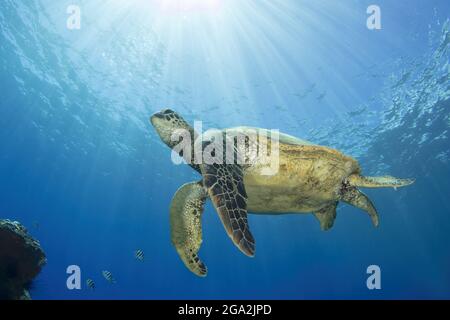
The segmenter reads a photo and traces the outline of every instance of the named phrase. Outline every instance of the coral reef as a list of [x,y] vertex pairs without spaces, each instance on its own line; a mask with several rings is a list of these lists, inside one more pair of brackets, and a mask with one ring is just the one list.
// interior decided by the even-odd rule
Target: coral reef
[[42,268],[46,263],[46,259],[45,254],[38,241],[32,238],[24,227],[18,222],[7,220],[0,220],[0,300],[27,300],[31,299],[28,290],[33,280],[40,272]]

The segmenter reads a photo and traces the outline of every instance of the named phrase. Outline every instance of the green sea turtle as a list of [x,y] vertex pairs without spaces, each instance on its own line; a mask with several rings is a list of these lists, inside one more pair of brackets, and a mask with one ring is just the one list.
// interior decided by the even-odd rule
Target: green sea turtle
[[[276,135],[264,129],[245,127],[226,129],[200,135],[182,117],[172,110],[164,110],[153,115],[150,120],[163,142],[185,159],[188,164],[202,176],[202,181],[185,184],[178,190],[173,198],[170,209],[171,236],[172,242],[187,268],[198,276],[206,276],[207,270],[203,262],[199,259],[198,254],[202,241],[202,233],[201,218],[207,198],[211,200],[229,236],[237,247],[246,255],[252,257],[255,253],[255,243],[248,224],[247,213],[264,214],[313,213],[320,223],[322,230],[329,230],[335,221],[338,202],[342,201],[366,211],[376,227],[379,222],[377,211],[368,197],[360,191],[358,187],[374,188],[383,187],[400,187],[412,184],[413,180],[396,178],[388,176],[378,177],[364,177],[356,160],[336,150],[327,147],[316,145],[282,133]],[[195,161],[198,151],[205,153],[213,142],[222,140],[224,147],[208,149],[209,155],[213,157],[222,151],[224,155],[222,162]],[[231,140],[232,161],[228,161],[229,154],[227,145]],[[179,147],[182,141],[190,147],[187,151]],[[275,162],[277,170],[273,170]]]

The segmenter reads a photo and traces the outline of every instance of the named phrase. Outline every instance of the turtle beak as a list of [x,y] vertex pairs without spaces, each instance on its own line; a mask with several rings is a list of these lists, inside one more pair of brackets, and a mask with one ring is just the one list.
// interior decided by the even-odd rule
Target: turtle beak
[[151,121],[152,125],[155,125],[155,122],[159,119],[164,119],[164,117],[161,112],[158,112],[154,114],[150,117],[150,123]]

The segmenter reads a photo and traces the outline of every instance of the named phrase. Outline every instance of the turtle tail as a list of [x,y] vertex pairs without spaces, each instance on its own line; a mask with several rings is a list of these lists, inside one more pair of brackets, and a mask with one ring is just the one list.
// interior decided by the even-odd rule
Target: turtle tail
[[352,186],[356,187],[369,188],[395,188],[407,186],[412,184],[416,181],[413,179],[401,179],[390,176],[372,177],[366,177],[356,174],[354,174],[348,177],[348,183]]

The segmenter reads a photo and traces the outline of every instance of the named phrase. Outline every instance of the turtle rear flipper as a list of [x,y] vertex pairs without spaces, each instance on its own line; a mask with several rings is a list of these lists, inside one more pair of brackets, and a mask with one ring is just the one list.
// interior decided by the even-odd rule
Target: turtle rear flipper
[[315,217],[319,220],[321,228],[324,231],[331,229],[334,223],[336,216],[336,210],[338,202],[335,202],[334,204],[327,206],[320,210],[314,213]]
[[355,187],[350,187],[345,190],[341,196],[341,200],[351,205],[366,211],[369,215],[375,227],[379,226],[379,219],[377,211],[370,199],[363,193]]
[[253,257],[255,253],[255,242],[249,228],[247,214],[247,196],[244,185],[243,176],[243,170],[241,166],[237,164],[217,164],[207,165],[203,164],[201,168],[204,180],[204,184],[219,216],[225,228],[227,233],[237,247],[247,256]]
[[202,241],[202,230],[201,219],[207,195],[201,182],[184,184],[176,193],[172,201],[170,211],[171,235],[171,239],[180,257],[188,269],[197,275],[203,277],[207,275],[207,269],[204,263],[199,259],[198,254]]

